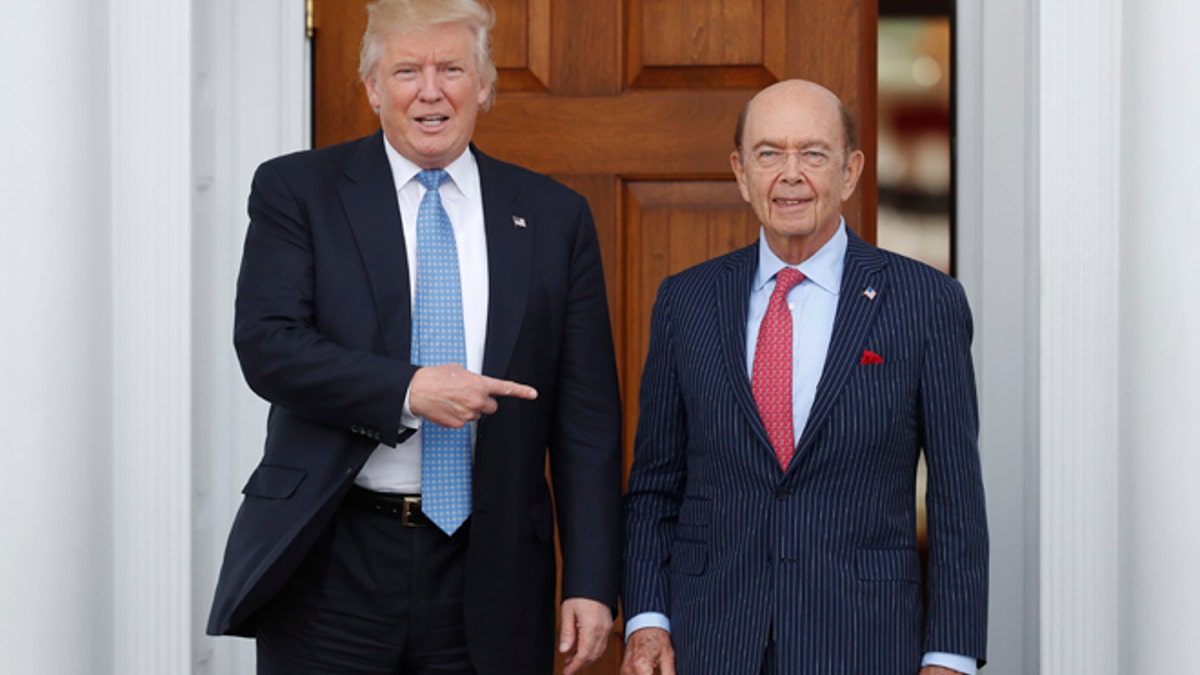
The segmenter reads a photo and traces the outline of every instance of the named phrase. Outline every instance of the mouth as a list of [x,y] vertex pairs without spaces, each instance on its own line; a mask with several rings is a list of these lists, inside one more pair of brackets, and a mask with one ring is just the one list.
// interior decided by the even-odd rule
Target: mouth
[[426,129],[433,130],[439,129],[448,122],[449,117],[445,115],[432,114],[416,117],[415,119],[419,126]]
[[805,205],[813,201],[811,198],[787,198],[777,197],[772,200],[775,205],[786,208],[797,207]]

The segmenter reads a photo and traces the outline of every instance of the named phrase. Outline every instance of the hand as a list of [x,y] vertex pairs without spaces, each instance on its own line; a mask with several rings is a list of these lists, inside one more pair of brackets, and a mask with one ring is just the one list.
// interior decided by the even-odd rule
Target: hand
[[628,639],[620,675],[653,675],[657,671],[663,675],[675,675],[674,654],[669,632],[660,628],[643,628],[632,633]]
[[964,675],[958,671],[940,666],[934,666],[932,665],[921,668],[918,675]]
[[418,368],[411,381],[409,391],[409,405],[413,414],[445,427],[460,428],[468,423],[479,419],[481,415],[494,413],[499,405],[493,396],[509,396],[530,400],[537,399],[537,389],[519,383],[491,378],[471,372],[456,363]]
[[577,597],[565,599],[562,605],[559,651],[563,653],[574,652],[569,655],[564,666],[563,675],[573,675],[600,658],[606,649],[607,641],[612,628],[612,612],[608,606],[595,600]]

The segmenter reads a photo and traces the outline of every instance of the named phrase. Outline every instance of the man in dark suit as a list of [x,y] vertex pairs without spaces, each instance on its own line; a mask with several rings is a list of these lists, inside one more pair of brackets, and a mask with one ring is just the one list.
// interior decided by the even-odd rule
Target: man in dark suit
[[[381,0],[371,6],[359,67],[371,104],[380,116],[382,131],[358,141],[270,160],[256,172],[236,304],[235,345],[249,386],[271,403],[264,458],[244,488],[245,498],[231,531],[207,632],[255,636],[260,674],[550,674],[555,644],[555,516],[562,546],[562,625],[557,641],[572,674],[604,653],[620,586],[620,412],[614,354],[597,236],[584,198],[548,178],[489,157],[469,144],[478,112],[490,103],[496,72],[487,48],[492,12],[473,0]],[[544,477],[548,450],[553,493]]]
[[[641,393],[641,413],[626,503],[624,609],[628,618],[624,675],[757,675],[927,675],[974,671],[985,659],[988,544],[977,442],[977,413],[970,345],[972,326],[965,296],[958,282],[917,262],[869,246],[845,227],[841,205],[854,191],[864,163],[849,115],[835,95],[810,81],[784,81],[759,92],[741,113],[731,161],[740,189],[763,225],[758,243],[667,278],[658,291]],[[923,450],[928,464],[928,570],[918,558],[914,493],[918,458]]]

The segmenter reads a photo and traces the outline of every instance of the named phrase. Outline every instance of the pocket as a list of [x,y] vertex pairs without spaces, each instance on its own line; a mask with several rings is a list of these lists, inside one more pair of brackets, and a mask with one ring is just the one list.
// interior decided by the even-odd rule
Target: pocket
[[696,542],[706,542],[708,538],[708,527],[711,521],[712,503],[709,498],[701,498],[685,497],[678,514],[675,536],[677,540]]
[[919,556],[915,550],[903,549],[872,550],[861,549],[856,552],[856,565],[859,579],[871,581],[904,581],[914,583],[921,583],[921,569]]
[[264,464],[257,467],[242,490],[244,495],[272,499],[286,499],[292,496],[306,475],[305,471],[292,468]]

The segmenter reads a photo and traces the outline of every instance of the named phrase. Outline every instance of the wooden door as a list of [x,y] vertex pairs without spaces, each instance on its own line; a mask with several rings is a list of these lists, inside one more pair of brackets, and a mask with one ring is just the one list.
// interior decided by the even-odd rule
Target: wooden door
[[[659,282],[666,275],[754,241],[759,223],[738,192],[728,161],[737,114],[757,89],[782,79],[797,77],[818,81],[838,94],[857,118],[867,166],[857,192],[847,209],[847,223],[870,242],[875,238],[875,148],[877,0],[492,0],[498,17],[491,41],[499,75],[496,105],[479,119],[474,140],[488,154],[551,175],[585,195],[594,212],[603,254],[621,376],[625,418],[625,467],[631,463],[641,370],[648,343],[649,314]],[[379,128],[357,76],[358,45],[365,25],[365,0],[316,0],[314,4],[314,145],[323,146],[365,135]],[[586,672],[613,675],[619,671],[620,638],[615,634],[605,658]]]

